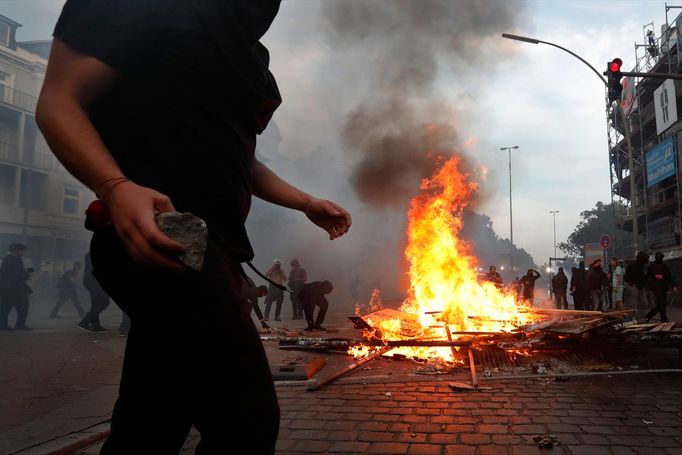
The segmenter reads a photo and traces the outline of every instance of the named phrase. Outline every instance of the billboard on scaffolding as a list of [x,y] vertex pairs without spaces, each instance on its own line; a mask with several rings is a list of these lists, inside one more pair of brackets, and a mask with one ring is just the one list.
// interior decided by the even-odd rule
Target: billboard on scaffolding
[[668,177],[675,175],[675,155],[673,138],[669,137],[654,147],[646,153],[646,164],[647,186],[648,188],[663,180]]
[[633,109],[637,107],[637,102],[635,81],[635,77],[624,77],[622,81],[623,89],[621,104],[625,116],[629,116]]
[[677,111],[675,85],[674,80],[670,79],[666,79],[654,92],[654,98],[657,134],[659,135],[677,121]]

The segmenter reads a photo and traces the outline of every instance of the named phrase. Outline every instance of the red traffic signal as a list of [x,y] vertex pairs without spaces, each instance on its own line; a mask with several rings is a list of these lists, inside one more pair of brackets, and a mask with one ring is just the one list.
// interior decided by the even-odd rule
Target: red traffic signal
[[622,60],[618,58],[615,59],[609,63],[609,70],[614,73],[620,71],[620,69],[622,65]]
[[607,63],[608,73],[604,73],[608,75],[608,94],[609,102],[612,102],[621,98],[623,87],[620,81],[622,77],[620,69],[623,63],[621,59],[617,58]]

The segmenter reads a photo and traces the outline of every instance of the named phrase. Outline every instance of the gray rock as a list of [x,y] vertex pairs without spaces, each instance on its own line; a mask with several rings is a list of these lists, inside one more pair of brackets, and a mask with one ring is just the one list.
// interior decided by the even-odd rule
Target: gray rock
[[189,267],[197,271],[202,271],[207,241],[207,227],[205,222],[200,218],[195,216],[190,213],[170,212],[166,212],[158,215],[156,219],[158,226],[167,236],[183,245],[186,249],[186,253],[180,257],[180,260]]

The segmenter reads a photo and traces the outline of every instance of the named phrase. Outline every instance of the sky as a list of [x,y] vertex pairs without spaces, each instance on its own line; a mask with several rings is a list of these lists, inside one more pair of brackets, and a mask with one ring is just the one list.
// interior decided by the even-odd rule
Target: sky
[[[499,237],[509,238],[509,155],[499,148],[519,145],[512,153],[513,243],[529,252],[540,265],[554,254],[553,210],[556,214],[556,242],[565,241],[578,223],[580,211],[593,208],[597,201],[610,201],[604,89],[590,68],[557,48],[502,39],[504,31],[555,43],[574,51],[602,72],[610,60],[619,56],[628,70],[635,64],[634,42],[644,42],[643,26],[652,23],[657,36],[665,19],[665,1],[607,0],[528,0],[415,2],[390,0],[357,1],[345,0],[284,0],[274,23],[262,40],[271,53],[271,66],[285,101],[273,117],[282,139],[269,165],[305,190],[351,209],[355,224],[342,245],[351,250],[365,247],[365,237],[378,231],[399,243],[404,234],[404,224],[409,198],[417,194],[417,183],[429,166],[420,147],[424,125],[441,125],[445,140],[438,146],[464,156],[473,173],[486,175],[473,208],[489,216]],[[0,0],[0,12],[22,24],[18,40],[48,39],[64,1],[60,0]],[[320,174],[316,177],[294,171],[301,166]],[[680,10],[669,11],[671,22]]]

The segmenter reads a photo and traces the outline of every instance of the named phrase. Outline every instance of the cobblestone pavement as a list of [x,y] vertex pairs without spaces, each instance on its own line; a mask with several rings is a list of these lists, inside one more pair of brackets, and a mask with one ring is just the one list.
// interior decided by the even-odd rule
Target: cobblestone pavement
[[[608,376],[576,377],[561,381],[545,378],[517,380],[482,380],[493,390],[455,391],[447,385],[454,377],[447,375],[416,375],[414,364],[379,359],[314,392],[306,390],[306,381],[279,382],[277,388],[282,410],[282,422],[277,449],[278,454],[329,453],[486,454],[682,454],[682,375],[675,373],[634,374],[615,371]],[[73,328],[78,319],[66,311],[61,321],[35,320],[35,332],[0,332],[0,454],[45,455],[56,449],[102,433],[109,427],[106,421],[115,398],[125,339],[112,332],[100,335],[87,334]],[[327,366],[314,377],[329,375],[351,362],[345,355],[326,355]],[[554,435],[560,444],[551,449],[539,449],[533,437]],[[275,361],[293,353],[278,350],[276,343],[266,343],[267,354]],[[113,309],[105,313],[104,324],[114,328],[121,315]],[[191,454],[199,436],[192,432],[181,454]],[[330,315],[330,327],[345,327],[344,315]],[[99,444],[72,452],[84,455],[98,454]],[[670,349],[661,353],[676,359],[678,351]],[[465,368],[455,380],[467,380]]]

